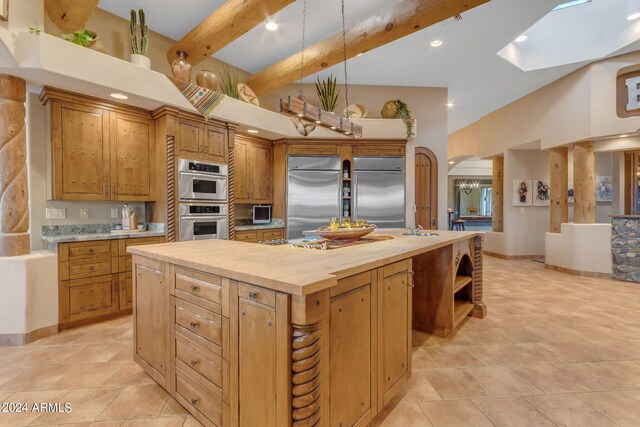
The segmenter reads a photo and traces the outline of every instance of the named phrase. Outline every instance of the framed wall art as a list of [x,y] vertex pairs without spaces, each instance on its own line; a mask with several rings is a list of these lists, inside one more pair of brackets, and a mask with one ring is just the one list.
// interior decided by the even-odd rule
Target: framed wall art
[[528,180],[514,179],[513,182],[513,206],[531,206],[533,194],[532,189],[532,181]]
[[533,206],[550,206],[550,184],[548,180],[533,180]]
[[612,176],[596,176],[596,201],[601,202],[608,202],[612,201]]

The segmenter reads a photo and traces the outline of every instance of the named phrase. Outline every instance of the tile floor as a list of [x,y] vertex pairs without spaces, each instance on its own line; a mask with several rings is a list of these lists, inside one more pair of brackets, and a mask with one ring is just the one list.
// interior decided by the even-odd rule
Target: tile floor
[[[373,425],[386,427],[563,426],[640,426],[640,285],[599,279],[581,278],[547,270],[541,264],[528,261],[508,261],[485,257],[485,297],[490,316],[483,320],[468,318],[457,332],[446,340],[414,332],[413,379],[374,421]],[[198,426],[197,422],[132,362],[131,316],[64,332],[23,347],[0,347],[0,402],[70,402],[74,409],[69,413],[0,413],[0,426],[49,425],[114,427],[119,426]]]

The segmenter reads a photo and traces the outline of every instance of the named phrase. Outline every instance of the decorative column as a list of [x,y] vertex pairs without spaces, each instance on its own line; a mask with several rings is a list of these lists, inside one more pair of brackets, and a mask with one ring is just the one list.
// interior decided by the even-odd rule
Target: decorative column
[[493,170],[492,185],[493,189],[492,193],[492,231],[497,232],[503,232],[504,226],[503,218],[504,212],[504,157],[493,157]]
[[550,232],[555,233],[560,233],[561,229],[561,224],[568,222],[568,147],[551,148],[549,153],[550,169],[550,189],[551,193],[550,198]]
[[574,223],[579,224],[591,224],[595,222],[595,187],[594,158],[593,141],[575,143],[573,152],[574,156]]
[[26,82],[19,78],[6,75],[0,75],[0,256],[14,256],[30,254],[29,216],[28,183],[26,155],[25,105],[26,97]]

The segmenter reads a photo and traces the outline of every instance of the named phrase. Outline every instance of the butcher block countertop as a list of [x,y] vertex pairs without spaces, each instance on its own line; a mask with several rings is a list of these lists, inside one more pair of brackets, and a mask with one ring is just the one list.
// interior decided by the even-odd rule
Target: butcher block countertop
[[478,236],[481,233],[471,232],[435,231],[439,235],[430,237],[402,235],[407,230],[393,229],[384,229],[374,234],[391,235],[393,239],[349,247],[324,251],[286,246],[273,246],[223,240],[206,240],[131,247],[127,250],[134,254],[260,286],[281,292],[297,295],[307,295],[336,285],[339,279],[363,272]]

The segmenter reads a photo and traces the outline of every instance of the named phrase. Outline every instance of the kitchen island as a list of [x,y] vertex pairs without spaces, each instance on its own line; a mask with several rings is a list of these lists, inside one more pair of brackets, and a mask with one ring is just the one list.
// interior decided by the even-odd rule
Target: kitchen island
[[335,250],[323,251],[285,246],[267,246],[220,240],[185,242],[130,248],[134,266],[134,358],[147,372],[201,422],[208,426],[366,426],[411,377],[411,328],[446,336],[468,315],[483,317],[487,314],[482,298],[482,237],[477,233],[440,231],[429,237],[403,235],[403,230],[381,230],[377,232],[394,238]]

